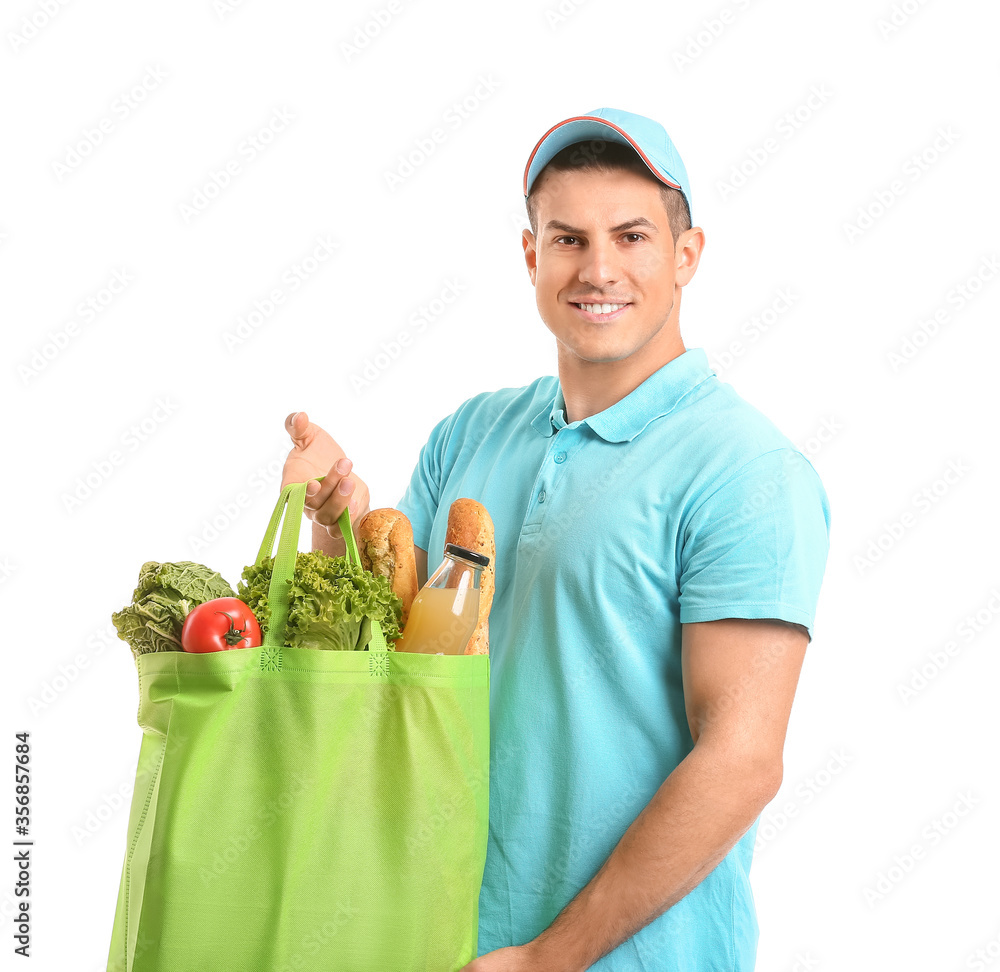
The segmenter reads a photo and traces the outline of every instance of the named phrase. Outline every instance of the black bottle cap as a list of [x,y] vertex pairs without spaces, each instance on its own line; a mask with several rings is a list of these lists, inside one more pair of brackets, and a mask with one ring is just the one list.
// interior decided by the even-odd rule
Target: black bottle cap
[[460,557],[482,567],[488,566],[490,562],[490,558],[455,544],[448,543],[445,548],[445,553]]

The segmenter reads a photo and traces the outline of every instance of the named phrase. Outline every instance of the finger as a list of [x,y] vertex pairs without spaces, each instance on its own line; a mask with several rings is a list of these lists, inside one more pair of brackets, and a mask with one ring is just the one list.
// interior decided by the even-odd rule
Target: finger
[[[312,517],[313,520],[328,528],[335,528],[339,523],[340,518],[349,504],[350,494],[354,487],[353,481],[348,478],[343,478],[340,485],[330,496],[320,508],[316,510]],[[346,486],[347,492],[343,491]]]
[[305,504],[307,508],[322,512],[327,516],[332,513],[333,509],[323,509],[332,497],[337,496],[335,505],[338,505],[337,516],[342,512],[346,502],[340,503],[341,498],[349,495],[353,487],[353,481],[347,480],[352,485],[345,492],[341,487],[353,466],[353,462],[345,457],[337,460],[320,483],[313,479],[307,487]]

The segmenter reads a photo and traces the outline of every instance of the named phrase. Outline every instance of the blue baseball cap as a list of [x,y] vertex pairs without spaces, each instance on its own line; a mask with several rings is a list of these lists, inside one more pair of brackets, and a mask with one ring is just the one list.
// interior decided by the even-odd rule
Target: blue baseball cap
[[604,107],[559,122],[548,130],[536,144],[529,157],[524,173],[523,190],[526,197],[541,171],[560,150],[574,143],[595,140],[614,141],[630,146],[639,156],[655,177],[665,184],[682,192],[691,211],[691,193],[686,169],[676,148],[663,126],[649,118],[619,109]]

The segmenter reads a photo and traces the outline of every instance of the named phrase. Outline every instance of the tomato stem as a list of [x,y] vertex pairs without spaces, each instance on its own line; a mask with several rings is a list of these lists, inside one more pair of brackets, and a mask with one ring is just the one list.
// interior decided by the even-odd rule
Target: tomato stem
[[245,622],[243,629],[236,629],[232,617],[221,611],[214,612],[223,616],[229,621],[229,629],[224,635],[228,645],[232,646],[238,643],[244,638],[248,626]]

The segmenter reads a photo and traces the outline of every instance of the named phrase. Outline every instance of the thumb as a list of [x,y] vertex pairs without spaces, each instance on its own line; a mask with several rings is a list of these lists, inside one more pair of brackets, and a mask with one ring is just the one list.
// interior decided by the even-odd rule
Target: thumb
[[291,413],[286,419],[285,426],[292,439],[295,440],[302,438],[309,427],[308,415],[302,411]]

